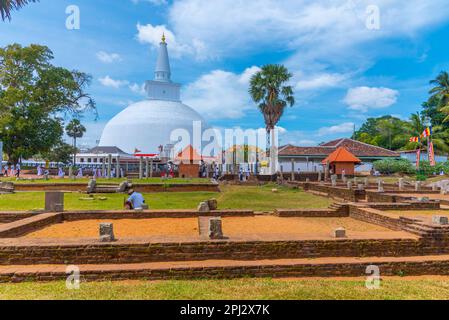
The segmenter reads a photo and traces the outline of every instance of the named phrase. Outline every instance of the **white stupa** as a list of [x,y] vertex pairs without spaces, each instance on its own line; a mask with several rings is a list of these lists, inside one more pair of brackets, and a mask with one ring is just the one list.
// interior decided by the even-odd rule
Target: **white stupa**
[[165,146],[169,144],[175,143],[175,141],[170,141],[170,135],[176,129],[186,129],[192,137],[193,125],[194,121],[201,121],[203,130],[208,127],[205,120],[194,110],[181,102],[180,95],[180,91],[181,85],[171,82],[171,73],[166,40],[164,35],[160,46],[158,58],[155,71],[155,77],[153,81],[147,81],[145,85],[145,89],[148,95],[147,100],[142,101],[132,104],[125,109],[108,122],[103,131],[99,146],[115,146],[130,154],[134,154],[136,149],[142,153],[159,153],[159,146]]

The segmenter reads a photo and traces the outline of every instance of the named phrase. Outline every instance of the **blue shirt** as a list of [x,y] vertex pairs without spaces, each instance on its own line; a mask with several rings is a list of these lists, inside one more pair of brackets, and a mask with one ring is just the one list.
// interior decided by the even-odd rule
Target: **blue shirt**
[[133,206],[134,209],[141,208],[142,208],[142,206],[145,202],[145,200],[141,193],[135,192],[128,198],[127,202],[128,201],[131,202]]

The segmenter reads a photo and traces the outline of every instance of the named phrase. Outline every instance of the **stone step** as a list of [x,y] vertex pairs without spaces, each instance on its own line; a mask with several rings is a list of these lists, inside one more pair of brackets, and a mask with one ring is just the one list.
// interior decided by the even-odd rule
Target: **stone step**
[[[337,276],[366,277],[366,268],[373,265],[379,267],[380,276],[404,275],[408,276],[429,275],[449,275],[449,255],[434,256],[392,257],[385,258],[373,257],[365,258],[343,257],[338,258],[334,257],[311,259],[287,259],[250,261],[236,260],[219,260],[168,262],[139,263],[131,264],[78,265],[81,281],[103,281],[140,279],[153,280],[186,279],[207,278],[211,279],[222,278],[257,277],[333,277]],[[12,265],[10,266],[0,266],[0,282],[49,281],[66,280],[73,269],[64,265],[34,265],[28,266]]]

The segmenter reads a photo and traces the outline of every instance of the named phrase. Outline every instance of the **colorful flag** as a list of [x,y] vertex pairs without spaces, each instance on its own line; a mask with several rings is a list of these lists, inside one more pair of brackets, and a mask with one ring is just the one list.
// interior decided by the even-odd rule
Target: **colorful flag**
[[419,170],[420,164],[420,156],[421,150],[419,149],[417,149],[416,154],[416,169]]
[[411,142],[418,142],[419,143],[420,142],[420,138],[418,137],[412,137],[408,140]]
[[422,137],[430,137],[432,134],[432,129],[431,127],[427,127],[422,134]]
[[436,165],[435,160],[434,149],[433,142],[430,141],[428,148],[428,158],[431,166],[435,166]]

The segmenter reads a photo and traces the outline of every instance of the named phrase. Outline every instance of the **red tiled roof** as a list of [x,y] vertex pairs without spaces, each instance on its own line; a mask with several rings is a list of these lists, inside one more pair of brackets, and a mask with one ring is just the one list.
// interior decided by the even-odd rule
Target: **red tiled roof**
[[343,147],[353,154],[358,157],[400,157],[399,153],[383,148],[371,145],[361,142],[346,138],[342,138],[321,144],[320,146],[310,147],[299,147],[288,145],[280,148],[279,153],[280,156],[328,156],[338,148]]
[[328,163],[327,162],[331,163],[340,162],[346,162],[359,163],[362,161],[356,157],[346,149],[342,147],[340,147],[321,162],[324,164]]

